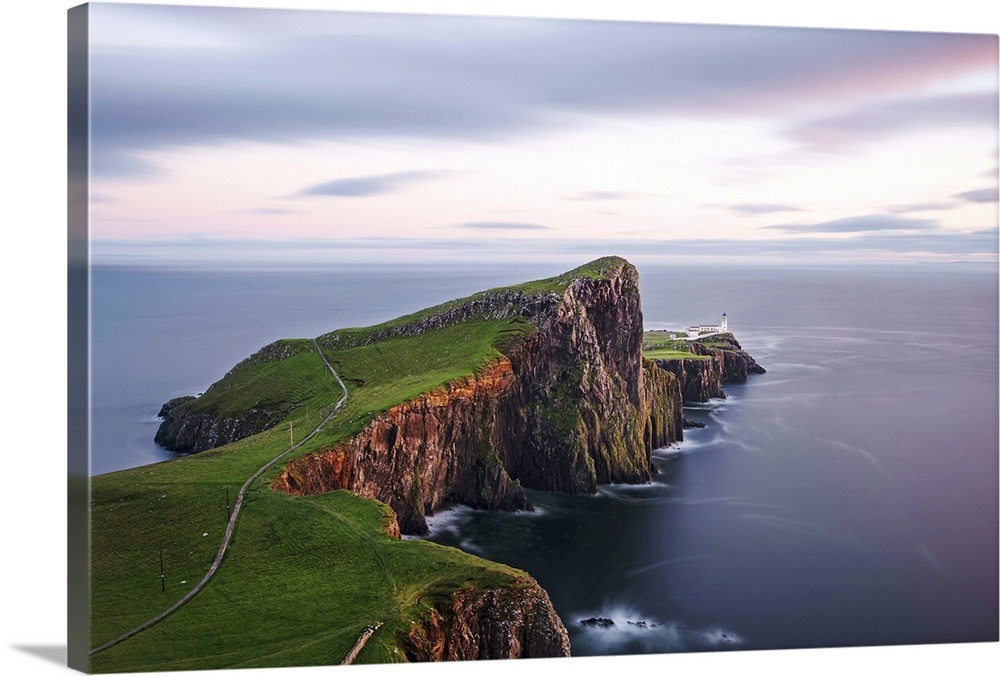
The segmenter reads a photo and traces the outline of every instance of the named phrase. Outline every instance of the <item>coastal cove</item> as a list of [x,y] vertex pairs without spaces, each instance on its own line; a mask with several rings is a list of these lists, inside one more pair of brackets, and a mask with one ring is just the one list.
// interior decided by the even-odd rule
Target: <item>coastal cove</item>
[[[809,295],[816,271],[743,269],[698,271],[640,267],[645,328],[672,327],[728,312],[737,337],[768,371],[768,377],[725,388],[728,398],[690,406],[684,415],[706,426],[686,431],[685,442],[653,452],[659,472],[651,484],[602,486],[596,496],[571,496],[529,491],[537,512],[487,513],[464,508],[431,517],[431,538],[530,572],[548,592],[571,636],[574,654],[962,640],[982,640],[995,630],[995,517],[989,507],[995,496],[996,456],[988,451],[996,439],[996,318],[993,274],[970,271],[820,271],[846,294],[874,287],[885,293],[858,307]],[[157,286],[163,303],[128,308],[129,293],[100,295],[119,305],[95,309],[95,333],[102,330],[132,351],[155,350],[152,360],[138,359],[143,375],[115,373],[109,356],[95,355],[95,469],[162,457],[139,430],[152,431],[158,405],[175,394],[198,393],[244,355],[281,336],[314,336],[339,326],[368,324],[489,286],[541,276],[508,270],[457,275],[428,270],[242,273],[97,268],[94,282],[136,290],[135,301]],[[195,331],[173,331],[150,344],[141,333],[187,321],[201,323]],[[591,616],[614,617],[616,629],[581,628],[580,620]],[[100,450],[121,448],[122,438],[133,440],[131,460]],[[935,387],[950,385],[948,401],[932,396]],[[137,395],[125,402],[123,384]]]

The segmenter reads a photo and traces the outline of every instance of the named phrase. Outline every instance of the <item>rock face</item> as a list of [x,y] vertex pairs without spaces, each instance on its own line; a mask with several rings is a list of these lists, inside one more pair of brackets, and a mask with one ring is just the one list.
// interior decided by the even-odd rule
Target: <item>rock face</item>
[[192,397],[181,397],[169,401],[162,406],[158,415],[162,420],[154,438],[155,442],[169,450],[181,453],[194,453],[224,445],[266,430],[278,423],[283,413],[262,407],[255,407],[236,416],[218,417],[209,413],[191,412],[185,404],[196,399]]
[[741,346],[731,332],[689,343],[692,354],[710,358],[698,358],[655,360],[658,366],[674,374],[679,380],[684,403],[705,402],[712,398],[725,398],[722,385],[727,382],[744,382],[750,374],[761,374],[766,372]]
[[572,281],[561,297],[543,305],[544,312],[533,318],[539,329],[505,357],[479,373],[390,409],[348,442],[292,460],[272,487],[304,495],[343,488],[386,502],[397,512],[403,533],[426,534],[425,516],[448,502],[490,509],[521,509],[531,507],[521,487],[568,492],[594,492],[600,482],[642,483],[649,480],[651,450],[682,438],[681,396],[677,378],[641,356],[642,318],[636,269],[620,258],[614,270],[598,278],[581,277]]
[[[155,442],[168,450],[183,453],[195,453],[231,443],[238,440],[264,431],[276,425],[287,415],[289,407],[257,405],[233,415],[220,415],[199,406],[199,399],[191,395],[173,399],[164,404],[158,414],[162,421],[154,437]],[[210,387],[205,393],[210,398],[224,395],[232,376],[247,368],[266,362],[277,362],[291,357],[309,348],[279,340],[264,347],[238,364],[222,379]]]
[[714,357],[720,366],[722,382],[742,382],[746,380],[749,374],[762,374],[766,372],[764,368],[758,365],[752,356],[743,350],[733,334],[729,333],[723,333],[701,341],[693,341],[691,345],[695,354],[701,354]]
[[645,360],[644,374],[645,376],[644,385],[646,393],[646,424],[644,432],[644,445],[647,450],[662,448],[682,439],[684,424],[682,406],[683,402],[680,382],[678,378],[668,371],[661,368],[649,360]]
[[402,533],[422,534],[427,532],[425,517],[446,502],[456,502],[483,509],[526,509],[531,507],[518,482],[509,476],[493,449],[500,439],[496,424],[498,398],[508,389],[513,378],[510,361],[503,359],[472,377],[460,380],[392,408],[369,424],[361,433],[346,443],[295,459],[285,469],[273,487],[297,494],[314,494],[344,488],[388,504],[396,511]]
[[[647,385],[648,371],[656,367],[642,361],[641,351],[643,326],[636,268],[623,261],[615,272],[599,279],[581,278],[571,283],[561,299],[557,313],[510,356],[516,378],[502,401],[499,456],[511,475],[530,488],[568,492],[595,492],[597,484],[613,482],[638,483],[649,481],[650,449],[644,442],[651,412],[650,403],[654,401],[658,420],[672,419],[674,413],[660,408],[671,403],[662,392],[669,378],[656,377]],[[659,436],[680,439],[681,426],[662,431]]]
[[708,359],[692,357],[685,359],[667,359],[655,360],[656,364],[663,369],[673,373],[678,379],[684,403],[705,402],[712,398],[726,398],[722,386],[722,369],[718,361],[714,358]]
[[547,594],[532,578],[525,586],[517,588],[497,587],[484,592],[472,589],[463,589],[454,593],[450,603],[426,612],[413,626],[403,642],[405,654],[412,661],[430,661],[570,656],[570,644],[565,628],[552,606]]

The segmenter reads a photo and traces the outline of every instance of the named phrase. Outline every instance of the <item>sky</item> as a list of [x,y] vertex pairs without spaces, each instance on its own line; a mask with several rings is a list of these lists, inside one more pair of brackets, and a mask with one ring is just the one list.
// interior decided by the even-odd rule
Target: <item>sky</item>
[[990,35],[782,28],[602,21],[485,18],[168,6],[92,4],[90,9],[91,125],[90,223],[95,262],[270,260],[438,261],[620,254],[641,261],[733,261],[758,264],[803,263],[998,262],[997,36]]

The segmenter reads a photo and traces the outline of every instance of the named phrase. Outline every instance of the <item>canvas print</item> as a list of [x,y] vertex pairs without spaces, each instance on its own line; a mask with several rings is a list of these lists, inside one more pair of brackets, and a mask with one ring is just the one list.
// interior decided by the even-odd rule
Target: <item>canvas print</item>
[[997,641],[998,233],[997,35],[106,4],[70,10],[70,664],[101,673]]

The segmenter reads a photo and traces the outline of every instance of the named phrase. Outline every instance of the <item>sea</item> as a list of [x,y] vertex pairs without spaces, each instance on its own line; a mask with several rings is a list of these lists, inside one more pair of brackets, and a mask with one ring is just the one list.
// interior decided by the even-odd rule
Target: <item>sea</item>
[[[684,416],[706,426],[685,431],[685,441],[653,452],[657,472],[649,484],[601,486],[596,496],[531,492],[534,512],[494,513],[456,507],[431,516],[429,539],[526,570],[545,588],[569,632],[574,655],[584,655],[985,641],[998,639],[998,279],[996,266],[932,264],[887,266],[795,267],[653,264],[639,266],[644,323],[649,330],[715,322],[726,312],[732,333],[768,372],[725,387],[727,398],[687,407]],[[475,291],[560,273],[573,265],[545,264],[500,266],[363,265],[329,268],[240,270],[97,265],[92,269],[92,471],[96,475],[173,458],[153,442],[159,407],[171,397],[202,392],[244,357],[277,338],[316,336],[337,328],[368,325]],[[604,628],[584,622],[592,618],[612,620]]]

